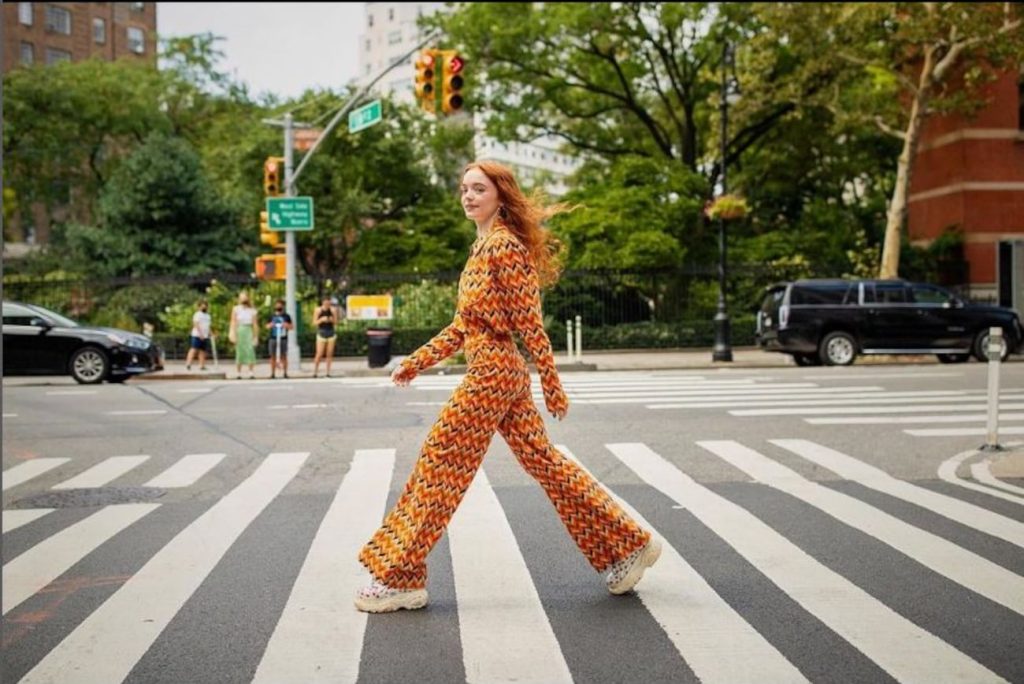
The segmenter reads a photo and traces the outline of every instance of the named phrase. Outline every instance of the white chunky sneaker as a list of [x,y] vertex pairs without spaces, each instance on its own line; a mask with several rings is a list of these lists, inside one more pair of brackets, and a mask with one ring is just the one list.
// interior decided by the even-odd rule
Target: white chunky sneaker
[[356,594],[355,605],[358,610],[365,612],[379,613],[396,611],[400,609],[418,609],[427,605],[428,597],[426,589],[401,590],[389,587],[375,579],[372,584],[362,588]]
[[653,565],[660,558],[661,548],[660,542],[652,537],[648,543],[625,558],[615,563],[610,567],[606,580],[607,587],[611,593],[617,595],[626,593],[633,589],[643,576],[645,570]]

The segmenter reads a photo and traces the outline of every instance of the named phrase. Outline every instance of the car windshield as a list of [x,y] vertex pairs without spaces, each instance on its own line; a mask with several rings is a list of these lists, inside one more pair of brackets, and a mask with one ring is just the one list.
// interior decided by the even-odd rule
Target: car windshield
[[79,323],[62,315],[45,308],[35,305],[29,305],[28,308],[35,312],[39,313],[60,327],[80,327]]

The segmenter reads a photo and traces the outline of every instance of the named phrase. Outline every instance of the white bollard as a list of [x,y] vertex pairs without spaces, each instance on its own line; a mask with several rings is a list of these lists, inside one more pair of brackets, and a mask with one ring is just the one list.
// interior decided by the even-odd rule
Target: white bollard
[[577,315],[575,319],[576,359],[576,363],[582,363],[582,321],[581,316]]
[[1003,347],[1003,330],[999,327],[991,327],[987,346],[988,360],[988,397],[987,430],[986,442],[981,449],[987,451],[999,451],[1003,448],[998,444],[998,425],[999,377],[1001,358]]
[[572,363],[574,358],[573,333],[573,323],[571,319],[566,320],[567,338],[567,358],[570,363]]

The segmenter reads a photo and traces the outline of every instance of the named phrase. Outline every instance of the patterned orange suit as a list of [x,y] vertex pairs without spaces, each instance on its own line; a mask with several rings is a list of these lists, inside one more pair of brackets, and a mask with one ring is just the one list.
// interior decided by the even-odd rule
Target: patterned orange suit
[[389,512],[380,528],[361,551],[358,557],[376,579],[397,590],[425,588],[427,555],[439,539],[478,470],[494,432],[500,432],[522,466],[541,484],[578,547],[599,573],[646,544],[650,537],[616,504],[595,480],[551,445],[531,394],[529,372],[511,336],[519,333],[540,374],[546,406],[553,413],[569,406],[557,373],[549,339],[543,329],[538,276],[527,249],[507,227],[497,222],[490,234],[476,241],[460,278],[457,310],[452,323],[401,363],[411,376],[437,363],[464,347],[468,363],[467,372],[431,429],[413,471],[394,509]]

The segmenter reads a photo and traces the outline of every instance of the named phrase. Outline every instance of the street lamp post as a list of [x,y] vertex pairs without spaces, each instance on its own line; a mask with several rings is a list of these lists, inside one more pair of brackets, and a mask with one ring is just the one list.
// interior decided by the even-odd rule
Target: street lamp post
[[[719,231],[719,262],[718,266],[719,284],[719,292],[717,312],[714,318],[715,339],[712,356],[713,361],[729,362],[733,361],[730,339],[731,333],[729,317],[727,311],[726,298],[727,251],[724,219],[720,213],[718,217]],[[720,103],[721,121],[721,195],[727,194],[727,167],[726,156],[728,103],[729,89],[727,81],[729,64],[732,58],[732,45],[727,39],[723,46],[721,99]]]

